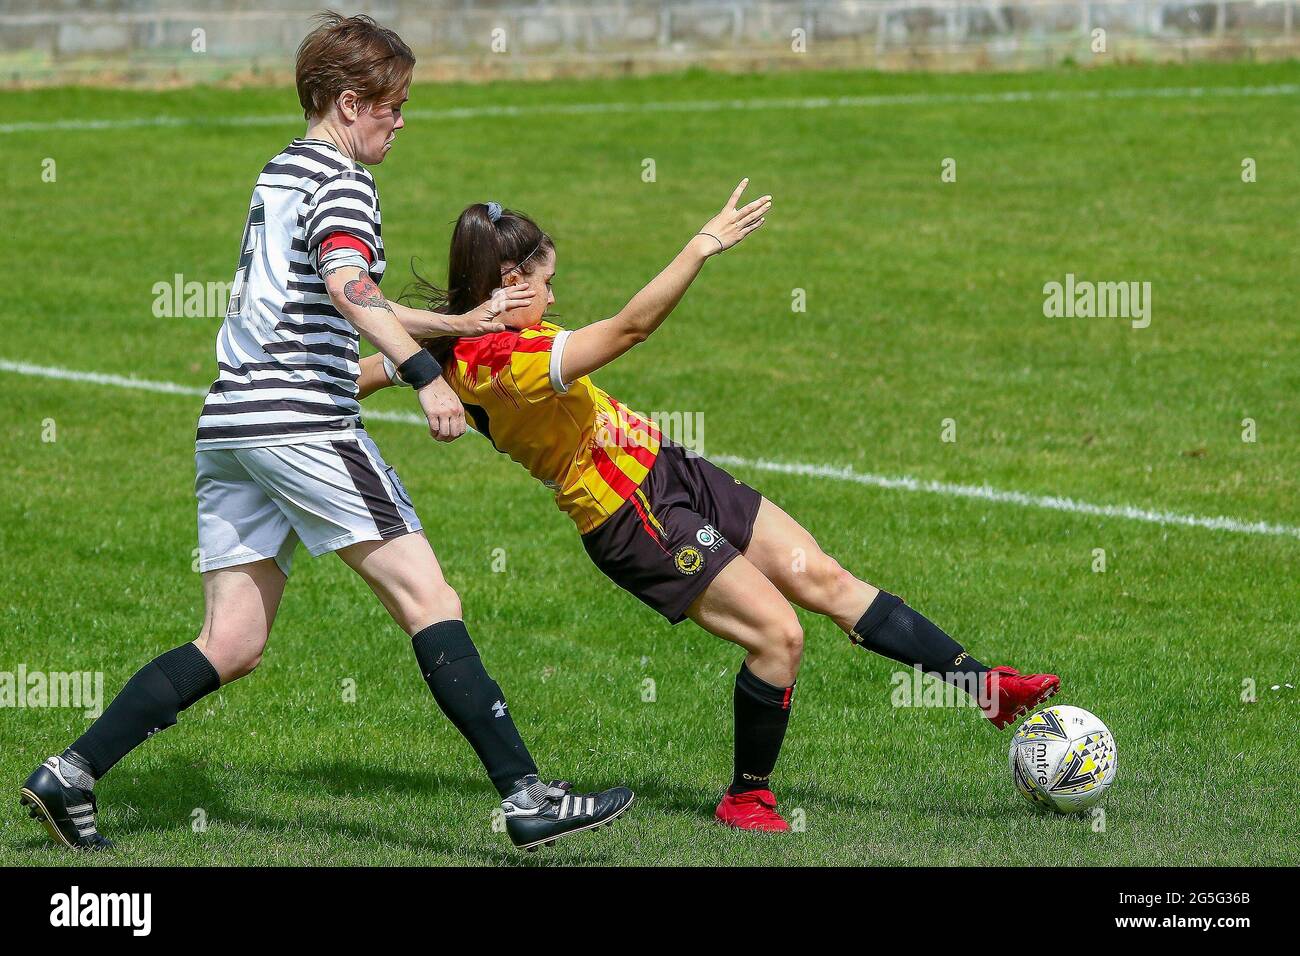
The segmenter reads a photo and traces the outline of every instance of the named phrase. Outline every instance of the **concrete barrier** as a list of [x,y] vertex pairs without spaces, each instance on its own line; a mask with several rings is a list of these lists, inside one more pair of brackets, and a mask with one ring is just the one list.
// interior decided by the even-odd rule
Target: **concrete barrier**
[[[367,12],[399,31],[419,54],[421,76],[444,79],[644,72],[695,65],[723,68],[953,68],[1037,66],[1068,57],[1080,62],[1209,56],[1271,58],[1300,55],[1295,20],[1298,0],[834,0],[680,0],[655,4],[641,0],[477,0],[377,0],[329,5],[347,12]],[[310,27],[310,0],[0,0],[0,80],[22,83],[102,79],[183,81],[290,73],[294,48]]]

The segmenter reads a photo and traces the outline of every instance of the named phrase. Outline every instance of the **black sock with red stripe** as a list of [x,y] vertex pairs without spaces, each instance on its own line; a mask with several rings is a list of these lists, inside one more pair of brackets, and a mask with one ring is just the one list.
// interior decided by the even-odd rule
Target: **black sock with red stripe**
[[755,790],[770,789],[769,779],[777,761],[788,725],[794,686],[784,687],[773,685],[755,676],[743,663],[735,681],[734,702],[735,742],[734,775],[728,792],[734,795]]

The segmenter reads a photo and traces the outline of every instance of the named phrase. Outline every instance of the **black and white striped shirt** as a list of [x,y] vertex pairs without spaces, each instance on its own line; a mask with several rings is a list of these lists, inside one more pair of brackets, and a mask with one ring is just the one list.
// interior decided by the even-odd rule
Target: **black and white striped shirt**
[[336,438],[360,427],[360,407],[356,397],[359,371],[359,335],[332,304],[315,264],[320,241],[341,231],[363,241],[371,254],[370,276],[379,283],[385,268],[378,193],[371,173],[322,140],[296,139],[264,167],[254,188],[228,311],[217,338],[216,354],[219,373],[205,400],[195,441],[199,449],[245,447]]

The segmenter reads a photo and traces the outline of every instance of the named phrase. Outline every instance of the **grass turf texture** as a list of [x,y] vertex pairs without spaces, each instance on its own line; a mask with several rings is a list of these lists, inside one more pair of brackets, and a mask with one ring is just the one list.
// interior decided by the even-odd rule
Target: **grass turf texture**
[[[1039,815],[1014,792],[1006,767],[1007,741],[971,710],[891,707],[893,663],[856,651],[829,622],[809,616],[799,697],[776,781],[783,810],[801,809],[807,831],[774,839],[723,831],[710,816],[731,767],[731,684],[741,653],[688,624],[672,629],[597,573],[543,488],[476,437],[439,447],[412,426],[374,421],[369,428],[412,493],[476,638],[544,772],[590,786],[628,782],[640,800],[621,825],[525,858],[489,827],[495,799],[470,750],[435,709],[403,636],[340,561],[300,557],[261,670],[182,715],[180,725],[136,751],[101,785],[102,827],[122,848],[85,864],[1173,864],[1296,863],[1289,729],[1296,719],[1295,662],[1298,541],[1105,519],[735,469],[807,525],[850,568],[911,600],[985,660],[1063,674],[1061,701],[1096,711],[1116,734],[1121,758],[1102,833],[1087,819]],[[664,330],[597,378],[636,409],[704,411],[708,452],[824,464],[1200,514],[1300,525],[1300,338],[1287,295],[1295,280],[1297,98],[1210,96],[673,113],[663,112],[412,121],[378,172],[393,295],[416,254],[440,280],[451,220],[466,202],[495,199],[535,214],[559,241],[558,314],[571,327],[611,314],[681,246],[744,174],[777,199],[767,227],[737,251],[711,263]],[[200,400],[0,374],[0,448],[6,461],[0,507],[0,670],[103,670],[109,697],[144,661],[194,635],[203,611],[194,548],[192,432]],[[21,291],[0,308],[1,358],[206,386],[218,320],[152,317],[155,281],[229,280],[254,174],[300,125],[24,132],[0,136],[1,214],[21,226]],[[501,104],[1294,84],[1300,69],[1287,64],[964,76],[684,76],[612,82],[416,88],[412,110]],[[4,121],[294,113],[290,89],[159,93],[65,90],[2,94]],[[18,782],[87,724],[79,710],[2,710],[0,864],[69,863],[17,809]],[[1044,319],[1042,285],[1070,271],[1082,279],[1151,281],[1155,318],[1144,331],[1121,319]],[[377,407],[413,410],[409,395],[385,394]],[[942,158],[957,158],[958,182],[940,183]],[[1242,158],[1257,160],[1258,183],[1240,181]],[[942,419],[956,419],[958,442],[940,442]],[[1258,421],[1258,443],[1240,440],[1245,416]],[[791,313],[793,289],[806,289],[807,313]],[[57,182],[40,181],[43,158],[57,161]],[[1107,550],[1107,572],[1092,573],[1093,548]],[[1245,678],[1258,681],[1258,702],[1241,702]],[[656,160],[657,182],[641,181],[643,158]],[[57,423],[57,442],[41,442],[43,420]]]

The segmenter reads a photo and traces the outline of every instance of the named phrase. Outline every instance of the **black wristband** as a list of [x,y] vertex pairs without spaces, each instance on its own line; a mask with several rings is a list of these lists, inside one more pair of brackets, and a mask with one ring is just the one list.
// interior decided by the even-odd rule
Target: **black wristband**
[[407,359],[397,368],[398,374],[404,382],[417,391],[430,384],[441,375],[442,369],[437,361],[428,350],[422,348]]

